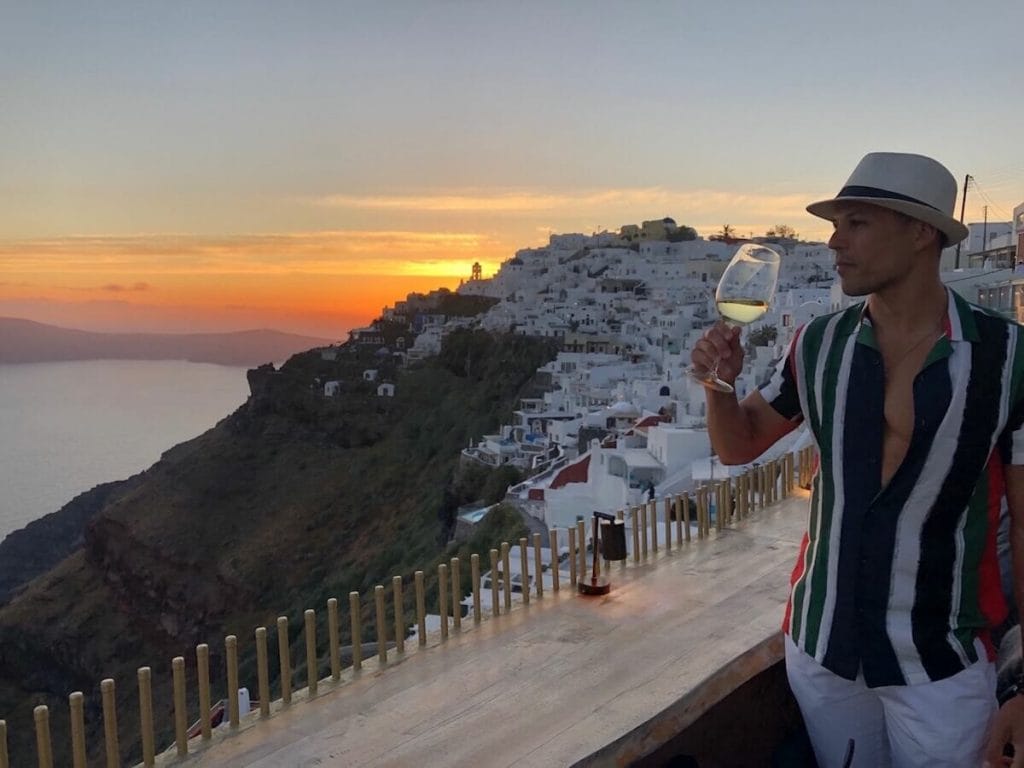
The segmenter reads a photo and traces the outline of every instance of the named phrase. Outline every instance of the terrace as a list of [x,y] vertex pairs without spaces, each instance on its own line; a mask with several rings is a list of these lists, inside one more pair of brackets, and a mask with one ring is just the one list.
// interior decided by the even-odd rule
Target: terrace
[[[226,723],[189,739],[186,716],[209,707],[209,686],[200,673],[198,711],[186,694],[182,661],[176,661],[175,742],[161,755],[155,749],[152,707],[145,692],[150,670],[140,669],[143,764],[164,766],[457,765],[656,765],[686,741],[690,754],[711,748],[687,730],[750,681],[778,669],[783,649],[780,627],[790,571],[805,524],[807,494],[799,488],[809,482],[813,456],[806,449],[733,478],[706,485],[695,494],[696,517],[691,521],[689,498],[682,496],[654,501],[623,513],[632,541],[627,561],[602,564],[612,590],[602,597],[578,595],[574,582],[590,579],[593,562],[585,547],[575,546],[589,535],[585,525],[550,533],[550,544],[576,553],[568,579],[551,573],[513,600],[510,585],[493,578],[492,590],[482,591],[478,556],[473,556],[472,608],[466,617],[446,608],[439,632],[423,632],[422,572],[416,576],[418,636],[388,643],[384,585],[376,587],[378,654],[364,661],[356,645],[352,666],[342,670],[336,640],[337,602],[329,610],[331,675],[319,681],[315,672],[318,649],[313,611],[306,611],[306,655],[312,659],[306,688],[293,692],[286,686],[272,703],[267,680],[266,629],[257,629],[259,707],[243,718],[238,711],[239,680],[231,655],[240,639],[227,637],[229,699]],[[71,720],[76,765],[86,765],[80,694],[71,694]],[[39,766],[51,766],[48,710],[35,710]],[[533,567],[527,539],[520,540],[522,575],[541,570],[541,534],[533,536]],[[457,561],[440,568],[443,595],[451,584],[452,606],[461,598]],[[492,572],[508,572],[508,545],[489,553]],[[108,765],[118,765],[116,724],[107,730]],[[355,636],[366,639],[359,624],[358,593],[348,601]],[[3,747],[6,727],[0,720],[0,767],[8,768]],[[281,656],[282,680],[291,680],[290,659]],[[772,729],[770,713],[748,731]],[[104,723],[116,721],[111,695]],[[401,578],[392,583],[395,599],[401,599]]]

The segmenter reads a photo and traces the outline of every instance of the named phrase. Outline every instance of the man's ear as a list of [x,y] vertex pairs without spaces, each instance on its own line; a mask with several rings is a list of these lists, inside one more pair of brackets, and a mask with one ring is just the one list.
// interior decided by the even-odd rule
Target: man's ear
[[942,251],[942,235],[936,227],[919,220],[913,220],[913,227],[914,243],[918,250],[925,250],[933,247],[940,252]]

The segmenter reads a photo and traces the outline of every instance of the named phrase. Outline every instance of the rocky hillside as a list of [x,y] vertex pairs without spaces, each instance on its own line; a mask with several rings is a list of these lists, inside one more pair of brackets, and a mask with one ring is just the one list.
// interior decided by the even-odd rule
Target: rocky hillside
[[102,484],[77,496],[60,510],[30,523],[25,528],[14,531],[0,541],[0,606],[6,603],[31,580],[44,573],[83,545],[86,525],[116,494],[130,490],[140,480],[141,474],[127,480]]
[[[535,370],[556,353],[552,342],[466,331],[450,335],[440,356],[412,369],[400,370],[376,352],[344,346],[334,361],[312,352],[294,356],[279,371],[267,366],[249,372],[252,394],[247,403],[208,432],[165,453],[158,464],[97,500],[79,545],[58,564],[22,588],[0,611],[0,715],[11,727],[12,765],[34,764],[31,709],[38,703],[50,704],[59,764],[65,763],[67,693],[80,689],[86,694],[91,751],[102,750],[99,680],[109,676],[116,680],[124,758],[138,758],[135,670],[152,664],[161,744],[170,742],[170,659],[183,654],[194,667],[194,645],[211,643],[213,680],[223,681],[223,636],[235,632],[240,638],[243,680],[254,686],[253,627],[272,624],[278,614],[292,617],[296,684],[304,684],[304,645],[298,629],[303,608],[323,608],[327,598],[358,590],[371,608],[373,586],[421,568],[430,573],[445,551],[457,506],[479,496],[486,473],[459,473],[459,449],[508,418],[519,397],[538,393]],[[362,372],[372,367],[396,386],[395,398],[376,397],[376,383],[364,381]],[[491,522],[492,540],[518,535],[519,521],[513,517]],[[340,396],[324,398],[323,382],[341,381]],[[372,609],[363,616],[368,638],[373,626]]]

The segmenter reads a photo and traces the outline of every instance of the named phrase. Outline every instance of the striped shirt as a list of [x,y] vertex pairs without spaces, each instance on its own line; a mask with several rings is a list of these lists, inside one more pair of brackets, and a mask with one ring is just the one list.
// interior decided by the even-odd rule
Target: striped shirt
[[914,431],[904,459],[885,488],[881,483],[885,385],[884,368],[869,315],[862,304],[812,321],[799,330],[762,394],[776,411],[793,421],[806,421],[817,444],[820,462],[812,487],[808,525],[793,574],[783,628],[799,647],[837,675],[853,680],[861,670],[868,686],[909,685],[948,678],[978,659],[980,651],[993,655],[988,630],[1005,617],[995,546],[1000,501],[1004,491],[1004,465],[1024,463],[1024,335],[1021,327],[949,292],[944,335],[935,344],[913,384]]

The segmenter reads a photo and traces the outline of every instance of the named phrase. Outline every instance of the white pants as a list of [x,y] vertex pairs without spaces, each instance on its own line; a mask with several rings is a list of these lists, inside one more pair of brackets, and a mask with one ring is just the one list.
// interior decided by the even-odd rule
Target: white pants
[[795,645],[786,634],[786,667],[790,686],[799,705],[820,768],[841,768],[850,738],[855,740],[853,768],[942,768],[971,768],[981,765],[990,721],[997,710],[995,669],[982,653],[979,661],[952,677],[940,681],[911,686],[866,687],[862,674],[853,682],[830,672]]

